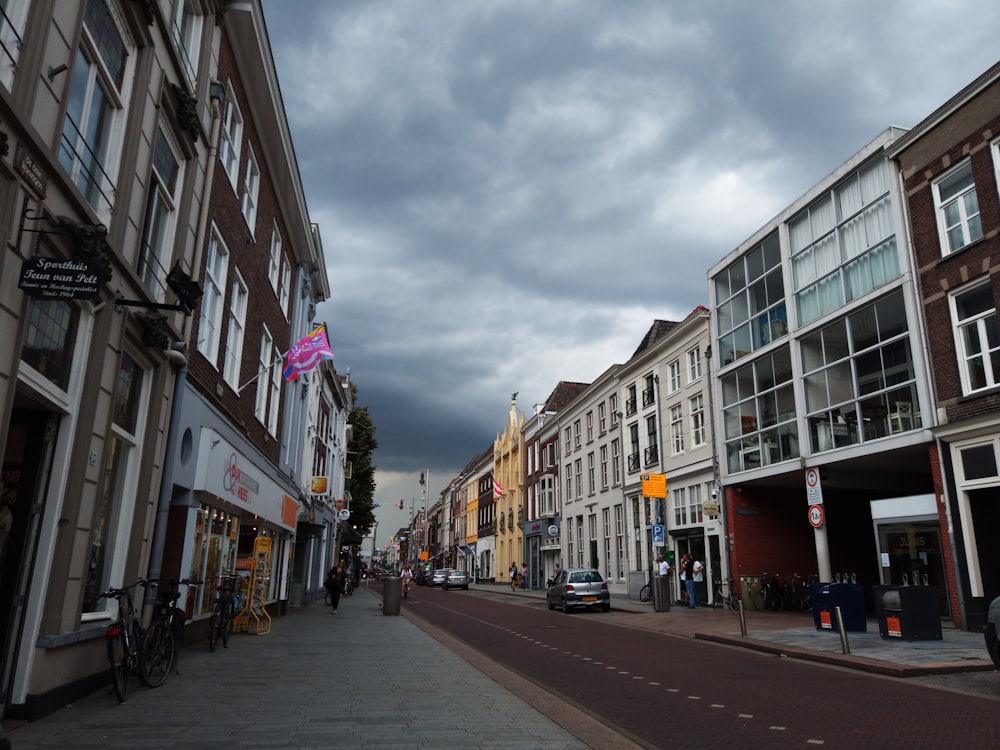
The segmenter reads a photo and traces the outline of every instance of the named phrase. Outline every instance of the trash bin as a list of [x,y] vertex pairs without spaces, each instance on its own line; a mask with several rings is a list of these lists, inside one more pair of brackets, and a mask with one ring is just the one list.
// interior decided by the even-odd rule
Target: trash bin
[[883,638],[893,638],[910,641],[927,640],[943,640],[939,611],[938,594],[936,587],[925,585],[882,585],[873,587],[873,595],[880,633]]
[[810,596],[816,629],[836,630],[835,608],[840,607],[845,632],[867,632],[867,627],[863,585],[854,583],[817,583],[810,585]]
[[670,576],[653,575],[653,591],[654,611],[659,612],[665,612],[670,611],[670,586],[669,588]]
[[383,579],[383,603],[382,610],[384,615],[399,615],[402,596],[402,579],[397,576],[395,577],[387,577]]

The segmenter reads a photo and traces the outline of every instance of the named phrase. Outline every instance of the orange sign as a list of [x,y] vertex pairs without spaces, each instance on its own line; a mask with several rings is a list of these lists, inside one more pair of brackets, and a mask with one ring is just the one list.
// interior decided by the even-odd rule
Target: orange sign
[[641,476],[642,492],[643,496],[649,498],[661,498],[665,499],[667,496],[667,484],[665,474],[644,474]]
[[329,492],[328,478],[325,476],[315,476],[311,478],[310,490],[311,494],[326,496]]

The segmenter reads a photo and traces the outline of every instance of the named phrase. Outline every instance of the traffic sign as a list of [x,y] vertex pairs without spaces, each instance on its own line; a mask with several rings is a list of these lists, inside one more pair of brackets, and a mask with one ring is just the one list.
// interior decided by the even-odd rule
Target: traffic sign
[[655,524],[651,526],[653,546],[661,547],[665,545],[664,528],[663,524]]
[[811,467],[805,470],[805,475],[807,494],[807,501],[810,505],[823,503],[823,499],[820,475],[819,469]]
[[815,528],[820,528],[824,522],[824,514],[823,505],[819,504],[814,504],[809,506],[808,515],[809,523]]

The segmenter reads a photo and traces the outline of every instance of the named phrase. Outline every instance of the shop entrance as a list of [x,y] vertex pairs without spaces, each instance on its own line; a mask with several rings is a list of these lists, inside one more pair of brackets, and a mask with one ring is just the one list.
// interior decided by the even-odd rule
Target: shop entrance
[[0,683],[0,705],[5,704],[23,619],[23,607],[30,587],[32,566],[42,513],[38,511],[46,490],[58,416],[50,412],[32,409],[15,408],[11,416],[0,478],[0,647],[0,673],[3,679]]
[[883,584],[912,584],[931,585],[937,589],[940,615],[947,618],[951,617],[939,525],[934,521],[915,522],[879,525],[880,552],[888,556],[889,566],[883,565]]

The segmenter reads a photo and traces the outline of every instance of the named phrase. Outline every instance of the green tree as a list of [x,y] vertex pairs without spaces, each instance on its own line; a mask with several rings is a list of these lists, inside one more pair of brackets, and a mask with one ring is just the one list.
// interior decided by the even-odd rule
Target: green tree
[[[373,509],[375,489],[374,473],[376,468],[372,462],[373,452],[379,446],[375,437],[376,428],[371,419],[367,406],[356,407],[351,412],[349,420],[352,427],[352,437],[348,444],[349,459],[352,463],[352,477],[348,482],[352,498],[351,503],[351,525],[355,527],[361,536],[366,536],[372,529],[375,521]],[[357,389],[352,383],[352,394],[356,403]]]

